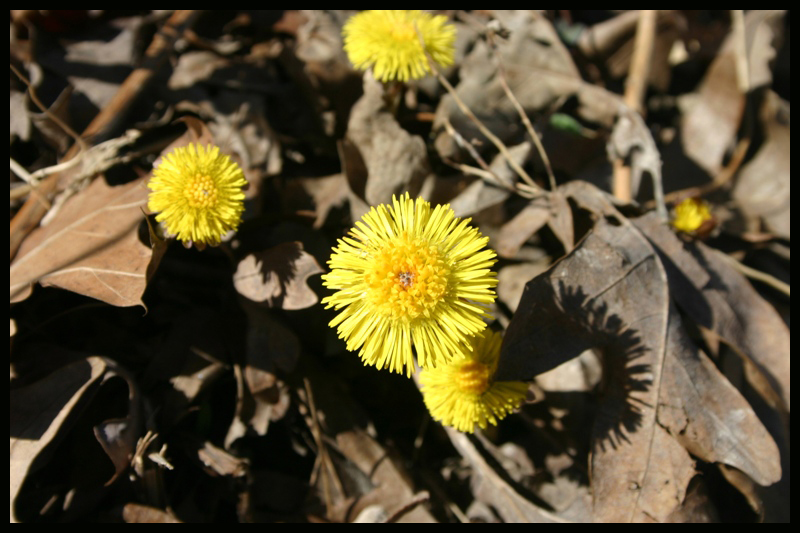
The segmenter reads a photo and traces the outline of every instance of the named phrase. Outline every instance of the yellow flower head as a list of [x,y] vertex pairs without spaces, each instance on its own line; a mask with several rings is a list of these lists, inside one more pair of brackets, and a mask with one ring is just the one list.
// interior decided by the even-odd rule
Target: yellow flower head
[[675,229],[687,233],[695,233],[705,224],[713,220],[708,203],[702,199],[692,197],[684,200],[674,208],[672,224]]
[[362,12],[351,17],[345,24],[342,31],[344,38],[344,48],[350,60],[356,68],[363,70],[373,67],[373,74],[376,79],[382,81],[418,79],[424,77],[430,69],[419,36],[424,40],[426,50],[436,64],[449,67],[454,61],[455,26],[446,23],[448,19],[443,15],[435,16],[416,10],[377,10]]
[[155,219],[164,224],[169,234],[174,235],[186,245],[196,244],[201,248],[207,244],[217,245],[226,233],[237,228],[241,220],[244,196],[242,188],[247,182],[240,167],[227,156],[220,154],[218,147],[209,145],[206,149],[202,145],[190,144],[184,147],[180,147],[163,157],[162,162],[154,170],[148,185],[150,191],[148,207],[152,212],[160,212]]
[[519,381],[496,382],[492,380],[497,367],[502,339],[501,334],[488,330],[484,333],[480,333],[473,338],[473,350],[464,360],[455,360],[447,365],[425,370],[420,375],[421,388],[424,401],[433,418],[460,431],[472,433],[476,425],[483,429],[489,422],[493,425],[519,406],[525,397],[528,388],[526,383]]
[[417,361],[421,367],[437,366],[461,357],[472,348],[468,339],[486,327],[482,317],[486,315],[485,305],[494,301],[497,281],[490,267],[496,262],[494,250],[484,248],[489,239],[468,225],[470,219],[460,220],[448,205],[432,207],[423,199],[412,200],[407,193],[399,198],[393,197],[392,206],[383,204],[372,208],[334,249],[329,264],[331,272],[322,276],[324,285],[338,291],[321,302],[342,311],[329,325],[338,328],[339,337],[346,339],[348,351],[358,350],[363,363],[410,375],[414,369],[412,346],[416,347]]

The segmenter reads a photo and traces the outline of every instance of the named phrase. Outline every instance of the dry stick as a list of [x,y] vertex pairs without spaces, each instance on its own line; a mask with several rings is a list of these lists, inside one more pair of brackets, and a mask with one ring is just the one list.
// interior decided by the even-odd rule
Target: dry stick
[[[656,27],[656,23],[658,12],[654,10],[642,10],[639,14],[639,19],[635,38],[634,49],[624,95],[624,101],[629,108],[641,114],[643,110],[642,102],[648,79]],[[614,164],[613,182],[612,187],[614,196],[625,203],[629,203],[632,199],[631,176],[630,168],[625,166],[621,159],[615,159]]]
[[528,185],[541,191],[541,189],[513,158],[504,143],[487,129],[485,126],[474,114],[459,97],[452,86],[436,67],[434,62],[425,48],[424,40],[418,29],[416,28],[421,45],[430,69],[439,81],[453,98],[459,108],[473,123],[479,130],[500,152],[504,157],[509,165]]
[[742,10],[733,10],[730,12],[734,44],[737,84],[739,89],[742,94],[748,93],[750,89],[749,76],[749,67],[747,55],[745,29],[744,15]]
[[[329,513],[333,505],[330,483],[332,481],[339,494],[345,494],[343,485],[337,474],[325,444],[322,431],[320,426],[310,382],[307,378],[303,378],[304,386],[311,419],[311,428],[312,434],[318,449],[317,463],[319,467],[317,471],[322,476],[323,490],[323,494],[327,510]],[[310,484],[315,484],[313,478]]]
[[765,272],[760,271],[745,265],[729,255],[719,250],[713,250],[716,255],[742,274],[747,277],[760,281],[789,296],[790,296],[790,285]]
[[463,137],[452,125],[448,117],[445,117],[443,124],[447,133],[453,138],[458,146],[467,151],[470,155],[479,165],[484,171],[494,176],[494,179],[500,180],[491,170],[489,166],[476,150],[472,144],[465,139]]
[[[175,41],[194,21],[195,10],[178,10],[173,13],[162,28],[154,37],[146,52],[143,66],[136,69],[130,74],[109,103],[93,120],[83,133],[83,137],[89,137],[112,129],[118,120],[122,119],[137,95],[141,93],[153,76],[166,61]],[[39,223],[48,209],[32,195],[20,209],[10,223],[10,259],[13,260],[23,240]],[[41,182],[38,192],[47,199],[57,192],[59,174],[53,174]],[[64,160],[74,158],[80,151],[80,144],[75,143],[66,154]]]
[[502,180],[493,172],[489,166],[477,152],[474,147],[457,132],[450,122],[448,118],[444,118],[444,124],[445,130],[455,141],[458,146],[466,150],[472,157],[479,164],[481,168],[477,168],[472,166],[451,161],[446,159],[445,162],[450,165],[468,175],[475,175],[487,181],[512,192],[516,192],[515,188]]
[[556,190],[556,183],[549,159],[538,135],[534,129],[526,113],[508,85],[501,53],[500,52],[494,41],[494,32],[489,32],[489,38],[492,48],[498,59],[498,67],[499,79],[505,93],[511,101],[520,117],[537,149],[544,164],[549,180],[551,190]]

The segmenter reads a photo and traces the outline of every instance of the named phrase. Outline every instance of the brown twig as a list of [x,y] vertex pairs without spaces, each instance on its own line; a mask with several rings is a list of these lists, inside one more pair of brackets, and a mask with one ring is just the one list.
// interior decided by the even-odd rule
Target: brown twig
[[[338,477],[334,466],[328,453],[327,447],[324,441],[322,430],[320,427],[319,420],[310,383],[307,378],[303,378],[307,401],[309,409],[310,423],[312,434],[318,450],[317,460],[314,471],[320,473],[323,485],[323,496],[326,504],[326,508],[329,513],[333,506],[333,501],[330,484],[331,480],[340,495],[345,494],[342,482]],[[315,483],[315,474],[312,475],[311,485]]]
[[788,297],[790,296],[790,285],[767,273],[755,269],[743,264],[724,252],[717,250],[712,250],[717,256],[727,263],[733,268],[745,276],[762,282],[775,289],[783,293]]
[[[658,12],[654,10],[642,10],[639,14],[639,19],[635,39],[633,55],[625,88],[624,101],[629,108],[642,115],[643,109],[642,103],[647,84],[656,30],[656,24]],[[614,196],[620,200],[627,203],[632,199],[631,173],[630,168],[625,166],[622,160],[616,159],[614,163],[613,183],[612,187]]]
[[548,157],[538,134],[533,127],[524,109],[509,87],[501,53],[495,42],[495,36],[494,32],[490,30],[488,34],[488,38],[493,50],[497,57],[498,71],[499,80],[504,91],[514,106],[535,146],[542,160],[548,175],[551,190],[556,190],[556,183],[554,174]]
[[435,63],[425,48],[424,40],[417,27],[417,34],[430,69],[437,79],[452,97],[461,111],[500,152],[504,157],[511,168],[532,188],[541,189],[521,166],[512,157],[504,143],[491,132],[486,127],[460,98],[452,86],[436,67]]
[[[83,132],[82,138],[99,136],[112,130],[125,116],[135,99],[152,79],[154,75],[165,63],[176,39],[194,22],[196,11],[190,10],[179,10],[174,12],[153,39],[145,54],[144,64],[129,75],[107,106],[100,112]],[[47,210],[46,205],[32,195],[20,209],[10,222],[10,260],[14,258],[23,240],[41,221]],[[43,198],[51,198],[57,191],[59,184],[59,174],[52,174],[42,181],[37,189]],[[68,160],[78,155],[81,145],[77,142],[66,153],[64,160]]]

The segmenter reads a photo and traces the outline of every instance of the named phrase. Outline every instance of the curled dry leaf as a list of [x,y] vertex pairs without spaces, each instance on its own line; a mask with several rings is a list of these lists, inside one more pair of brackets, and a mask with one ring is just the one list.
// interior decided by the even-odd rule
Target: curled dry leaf
[[[95,396],[104,382],[110,378],[123,375],[131,388],[134,384],[110,361],[101,357],[89,357],[66,366],[27,386],[11,390],[10,398],[10,514],[12,522],[16,521],[15,510],[15,501],[27,477],[50,461],[59,442],[64,439],[76,421],[79,414]],[[132,388],[129,393],[129,416],[123,421],[108,421],[94,429],[98,439],[115,465],[116,473],[112,481],[125,469],[132,456],[138,429],[138,393]],[[113,435],[108,431],[111,427],[118,429]]]
[[697,324],[714,332],[731,345],[748,361],[755,365],[766,378],[772,391],[766,390],[756,382],[751,383],[768,401],[777,394],[784,403],[786,410],[790,409],[790,336],[789,329],[772,306],[759,295],[742,275],[717,256],[717,252],[698,241],[687,243],[681,240],[666,226],[650,214],[633,220],[635,224],[657,247],[658,251],[665,256],[664,261],[670,283],[670,291],[679,306]]
[[687,451],[709,462],[723,462],[743,470],[760,483],[771,484],[781,477],[777,448],[748,403],[687,337],[670,299],[668,279],[660,258],[643,235],[621,216],[616,227],[600,219],[593,230],[574,250],[547,272],[529,282],[506,334],[496,379],[529,379],[574,357],[589,348],[600,352],[604,371],[593,430],[592,481],[596,521],[663,521],[679,510],[695,467]]
[[390,203],[393,195],[409,190],[415,193],[419,191],[423,180],[429,171],[425,143],[420,137],[411,135],[400,126],[392,113],[386,108],[383,85],[375,80],[369,74],[364,76],[364,95],[353,107],[348,125],[347,138],[352,144],[352,148],[359,151],[367,171],[367,179],[364,191],[364,200],[370,205]]
[[264,251],[248,255],[240,261],[233,279],[234,285],[239,293],[253,301],[263,303],[267,306],[289,310],[295,310],[310,307],[318,302],[317,295],[307,285],[308,277],[324,272],[313,256],[304,251],[301,242],[290,242],[281,244]]

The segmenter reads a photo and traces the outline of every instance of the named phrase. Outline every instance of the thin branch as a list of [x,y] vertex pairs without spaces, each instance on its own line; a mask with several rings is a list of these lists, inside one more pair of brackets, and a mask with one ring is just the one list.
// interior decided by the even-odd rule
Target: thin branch
[[501,53],[495,41],[495,33],[490,29],[488,35],[489,41],[493,50],[497,57],[499,80],[506,94],[514,106],[535,146],[544,164],[549,180],[551,190],[556,190],[556,183],[554,174],[548,157],[538,134],[533,127],[524,109],[509,87]]
[[760,281],[777,290],[785,294],[787,297],[790,296],[790,285],[778,279],[771,275],[743,264],[729,255],[718,250],[714,250],[717,256],[722,259],[739,272],[747,277]]
[[485,126],[474,114],[458,95],[452,86],[437,68],[433,60],[425,48],[425,44],[421,34],[416,27],[417,34],[426,57],[430,70],[453,98],[459,108],[473,123],[479,130],[500,152],[504,157],[511,168],[530,186],[542,190],[527,173],[512,157],[504,143],[491,132]]
[[746,45],[744,14],[742,10],[732,10],[730,14],[732,29],[734,48],[734,54],[736,67],[737,83],[739,89],[742,94],[746,94],[750,90],[749,75],[749,68]]
[[495,175],[489,166],[476,150],[472,144],[465,139],[463,137],[452,125],[449,118],[444,118],[444,127],[447,132],[455,141],[459,147],[467,151],[470,155],[479,165],[485,172],[491,174],[495,180],[500,181],[499,177]]
[[[635,112],[642,114],[643,108],[642,101],[647,85],[655,36],[658,12],[654,10],[641,10],[639,14],[639,19],[635,38],[633,55],[626,84],[624,99],[625,104]],[[614,163],[614,168],[612,189],[615,197],[624,202],[629,203],[632,199],[631,172],[630,168],[625,166],[622,160],[616,159]]]
[[18,177],[30,185],[34,184],[35,180],[30,173],[15,160],[12,158],[10,158],[10,170],[15,173]]

